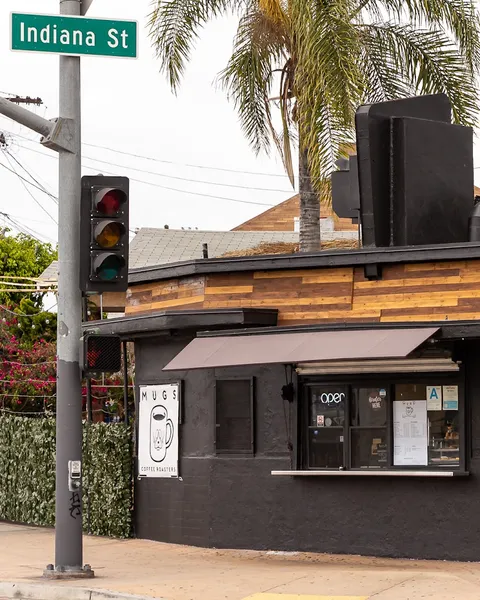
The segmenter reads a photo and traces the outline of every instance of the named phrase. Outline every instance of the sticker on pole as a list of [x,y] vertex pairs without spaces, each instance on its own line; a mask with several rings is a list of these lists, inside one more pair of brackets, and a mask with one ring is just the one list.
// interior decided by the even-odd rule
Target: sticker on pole
[[114,20],[58,15],[29,14],[25,13],[11,13],[11,50],[19,51],[49,53],[78,56],[100,56],[124,58],[137,58],[138,26],[137,21]]
[[178,440],[180,387],[178,383],[171,384],[140,386],[138,438],[138,475],[145,477],[163,477],[174,478],[178,477]]

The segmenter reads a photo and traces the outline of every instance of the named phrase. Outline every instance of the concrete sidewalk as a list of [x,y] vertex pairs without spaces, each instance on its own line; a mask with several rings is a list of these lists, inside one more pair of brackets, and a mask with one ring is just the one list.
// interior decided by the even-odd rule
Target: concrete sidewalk
[[[52,583],[62,588],[62,599],[74,598],[69,591],[78,588],[92,588],[176,600],[321,600],[332,598],[346,600],[416,600],[420,599],[451,600],[480,600],[480,564],[380,559],[343,556],[305,554],[282,554],[265,552],[212,550],[172,545],[140,540],[118,540],[85,536],[84,541],[84,563],[90,563],[96,574],[96,579]],[[52,530],[0,523],[0,581],[18,582],[22,584],[43,582],[42,573],[47,563],[54,562],[54,534]]]

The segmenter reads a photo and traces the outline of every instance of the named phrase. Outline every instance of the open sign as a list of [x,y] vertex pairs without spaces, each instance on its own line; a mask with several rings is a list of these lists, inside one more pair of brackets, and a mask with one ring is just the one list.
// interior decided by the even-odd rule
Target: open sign
[[341,393],[338,392],[334,393],[322,393],[320,397],[320,401],[324,404],[338,404],[342,402],[345,398],[345,393]]

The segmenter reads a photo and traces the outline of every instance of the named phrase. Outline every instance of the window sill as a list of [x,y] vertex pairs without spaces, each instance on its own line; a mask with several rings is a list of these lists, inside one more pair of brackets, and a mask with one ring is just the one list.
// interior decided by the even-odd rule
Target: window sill
[[276,476],[345,476],[349,477],[362,476],[404,477],[422,477],[426,478],[437,477],[449,477],[468,476],[470,472],[464,471],[453,471],[439,470],[435,471],[423,470],[343,470],[339,471],[335,470],[292,470],[288,471],[271,471],[271,475]]

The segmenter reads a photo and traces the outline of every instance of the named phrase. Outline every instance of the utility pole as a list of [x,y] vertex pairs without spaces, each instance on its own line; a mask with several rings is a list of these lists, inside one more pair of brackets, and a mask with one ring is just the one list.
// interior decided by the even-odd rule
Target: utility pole
[[[39,15],[26,14],[11,12],[11,49],[17,51],[55,52],[60,54],[59,118],[49,121],[25,109],[17,103],[0,97],[0,113],[41,134],[41,144],[59,153],[59,211],[58,258],[59,266],[58,289],[56,446],[56,488],[55,565],[48,565],[44,573],[45,577],[59,579],[95,576],[89,565],[83,566],[82,513],[82,407],[80,357],[82,302],[80,280],[81,160],[80,56],[71,56],[63,41],[45,41],[40,35],[41,47],[30,36],[25,37],[24,31],[36,30]],[[76,54],[131,58],[137,58],[138,24],[134,21],[114,21],[102,19],[82,19],[93,0],[60,0],[60,15],[43,15],[49,26],[56,27],[59,22],[66,35],[76,30],[85,31],[84,42],[74,47]],[[122,201],[114,197],[119,206],[124,204],[121,213],[127,219],[128,192],[122,191],[121,183],[116,183],[124,197]],[[124,185],[128,186],[128,178],[115,178]],[[128,260],[118,263],[126,271],[128,267]],[[91,34],[90,27],[95,28],[93,47]],[[122,44],[115,38],[116,32],[122,39]],[[121,280],[126,284],[126,273]]]
[[[81,470],[82,446],[82,410],[81,377],[79,362],[82,315],[81,305],[79,248],[80,244],[81,150],[80,63],[80,57],[62,56],[60,57],[59,118],[49,121],[4,98],[0,98],[0,113],[43,135],[41,143],[59,153],[59,204],[58,255],[59,267],[58,290],[57,368],[56,453],[55,565],[48,565],[43,574],[49,578],[63,578],[94,577],[89,565],[83,565]],[[80,16],[82,9],[82,0],[60,0],[60,15]]]
[[[70,151],[59,150],[59,210],[58,249],[59,267],[58,290],[57,371],[56,450],[55,568],[44,571],[46,576],[60,577],[65,576],[93,576],[92,570],[83,568],[82,511],[81,485],[75,490],[70,486],[72,461],[81,467],[82,451],[82,405],[81,376],[79,364],[79,346],[81,335],[82,311],[82,300],[79,288],[80,199],[81,195],[81,124],[80,57],[60,56],[59,91],[59,117],[70,123]],[[60,0],[60,15],[81,16],[81,0]]]

